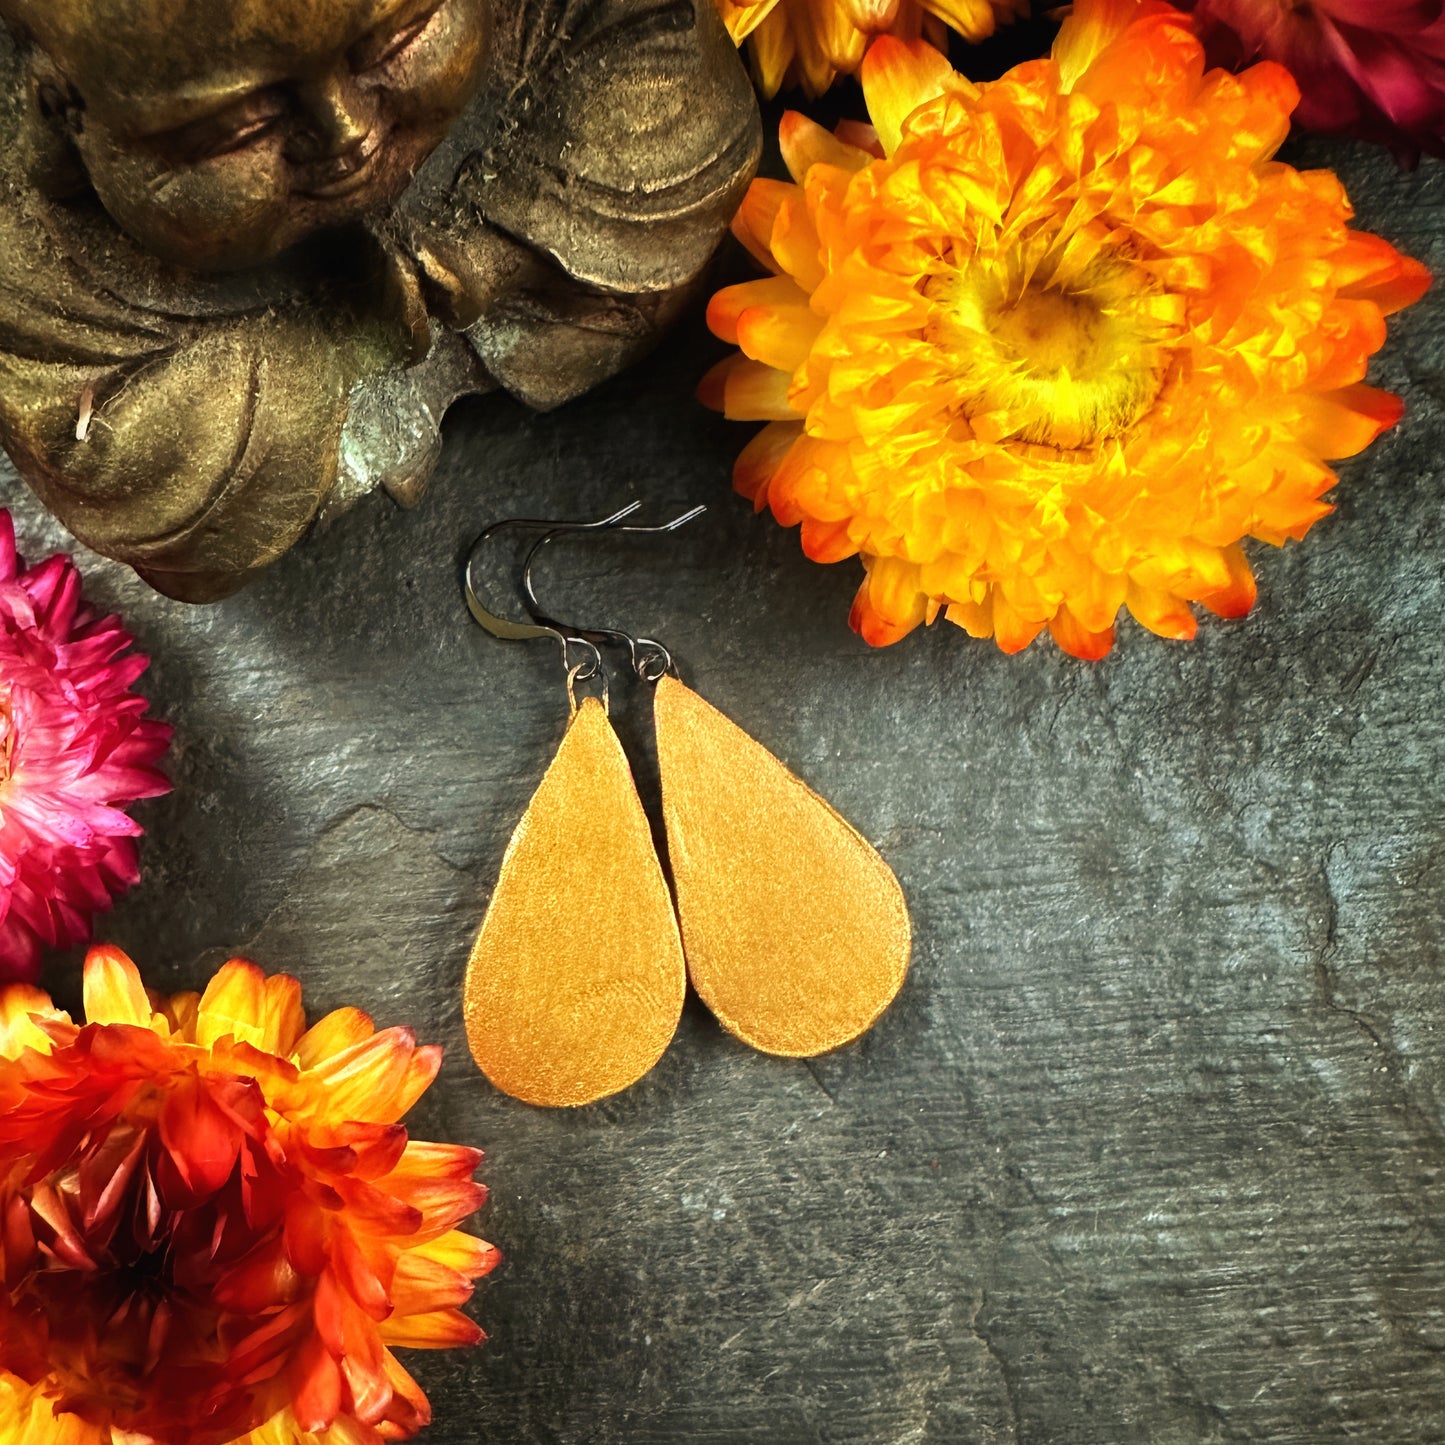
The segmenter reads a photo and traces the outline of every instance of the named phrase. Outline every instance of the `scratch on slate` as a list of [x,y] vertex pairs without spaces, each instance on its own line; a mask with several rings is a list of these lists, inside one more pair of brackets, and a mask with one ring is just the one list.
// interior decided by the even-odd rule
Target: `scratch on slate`
[[980,1327],[979,1319],[988,1305],[988,1290],[981,1290],[968,1322],[968,1330],[981,1343],[993,1362],[1003,1383],[1009,1404],[1011,1436],[1016,1445],[1021,1438],[1021,1413],[1017,1379],[1012,1368],[995,1345],[988,1331]]
[[1318,999],[1325,1009],[1347,1020],[1374,1045],[1381,1055],[1382,1065],[1399,1095],[1406,1116],[1413,1120],[1420,1143],[1434,1152],[1445,1155],[1445,1135],[1429,1110],[1419,1105],[1410,1086],[1405,1064],[1394,1044],[1368,1014],[1341,1002],[1338,996],[1339,973],[1334,961],[1338,952],[1339,904],[1330,876],[1330,863],[1334,853],[1344,845],[1337,840],[1329,845],[1320,864],[1319,871],[1325,906],[1325,936],[1320,945],[1310,951]]

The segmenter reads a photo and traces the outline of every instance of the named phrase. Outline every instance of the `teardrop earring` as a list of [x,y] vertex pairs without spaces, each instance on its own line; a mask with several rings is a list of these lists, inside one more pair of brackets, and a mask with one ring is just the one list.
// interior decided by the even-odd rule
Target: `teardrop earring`
[[883,859],[855,829],[761,745],[681,682],[669,652],[661,643],[610,629],[577,629],[545,615],[537,599],[533,575],[535,559],[557,537],[610,529],[565,527],[549,530],[534,545],[523,568],[522,588],[533,620],[579,642],[624,644],[637,677],[655,687],[654,712],[668,849],[689,979],[701,998],[728,1030],[760,1051],[789,1056],[811,1056],[842,1046],[869,1029],[896,995],[905,976],[911,951],[911,926],[901,888]]
[[[540,623],[520,624],[496,614],[483,602],[473,573],[485,542],[504,527],[550,527],[556,524],[512,520],[488,528],[472,547],[465,573],[465,594],[473,617],[495,637],[516,640],[547,636],[561,644],[571,716],[562,743],[507,847],[495,890],[470,956],[464,986],[464,1016],[471,1052],[482,1071],[497,1088],[528,1103],[549,1106],[581,1106],[625,1089],[651,1070],[674,1036],[685,993],[684,962],[672,902],[627,761],[609,721],[606,679],[597,645]],[[577,700],[577,687],[597,683],[601,694]],[[593,526],[611,526],[636,509],[636,504]]]

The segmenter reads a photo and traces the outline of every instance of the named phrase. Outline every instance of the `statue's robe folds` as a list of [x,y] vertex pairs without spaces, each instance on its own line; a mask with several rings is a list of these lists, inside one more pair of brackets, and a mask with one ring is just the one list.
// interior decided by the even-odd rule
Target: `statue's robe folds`
[[[708,0],[499,0],[492,65],[482,89],[392,214],[369,230],[328,236],[257,272],[211,277],[167,267],[122,234],[87,190],[56,200],[26,98],[23,60],[0,32],[0,440],[43,503],[86,545],[131,564],[162,592],[192,601],[223,596],[290,547],[323,511],[380,482],[409,501],[433,461],[441,411],[460,393],[501,385],[535,407],[554,406],[615,372],[647,348],[693,291],[754,170],[761,141],[746,76]],[[429,273],[444,258],[449,289]]]

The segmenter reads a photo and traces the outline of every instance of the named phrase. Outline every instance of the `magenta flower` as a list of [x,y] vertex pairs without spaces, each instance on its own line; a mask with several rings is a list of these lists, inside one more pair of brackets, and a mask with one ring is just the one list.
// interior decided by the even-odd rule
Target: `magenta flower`
[[1244,0],[1175,0],[1182,8],[1193,11],[1211,63],[1236,68],[1264,57],[1287,66],[1299,85],[1303,97],[1293,119],[1304,129],[1363,137],[1389,145],[1404,164],[1415,164],[1422,152],[1445,156],[1445,0]]
[[168,792],[170,784],[155,765],[172,735],[169,725],[144,716],[148,702],[130,689],[148,663],[116,616],[101,616],[83,600],[80,575],[70,559],[59,555],[30,570],[16,552],[12,517],[0,508],[0,982],[36,978],[43,947],[69,947],[90,938],[92,916],[139,879],[136,839],[143,830],[122,810],[127,803]]

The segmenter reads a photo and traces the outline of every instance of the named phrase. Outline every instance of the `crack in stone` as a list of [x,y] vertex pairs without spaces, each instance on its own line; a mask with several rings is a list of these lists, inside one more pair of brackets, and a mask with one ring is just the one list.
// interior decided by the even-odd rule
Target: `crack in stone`
[[[1406,1119],[1412,1123],[1418,1144],[1445,1160],[1445,1133],[1429,1111],[1418,1102],[1409,1083],[1405,1064],[1393,1042],[1367,1013],[1343,1003],[1338,997],[1339,971],[1333,960],[1338,955],[1340,907],[1330,876],[1330,864],[1335,852],[1345,845],[1337,840],[1329,845],[1319,866],[1319,875],[1325,904],[1325,937],[1310,953],[1317,998],[1324,1009],[1349,1021],[1379,1052],[1384,1070],[1393,1086]],[[1435,1232],[1445,1232],[1445,1224],[1431,1219],[1430,1224]]]
[[980,1291],[973,1310],[967,1322],[968,1331],[981,1343],[993,1362],[1003,1383],[1009,1404],[1011,1436],[1016,1445],[1022,1438],[1022,1422],[1018,1380],[1013,1369],[996,1346],[988,1330],[980,1326],[979,1320],[989,1302],[989,1292],[985,1289]]

